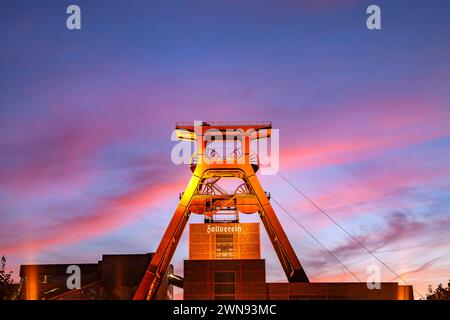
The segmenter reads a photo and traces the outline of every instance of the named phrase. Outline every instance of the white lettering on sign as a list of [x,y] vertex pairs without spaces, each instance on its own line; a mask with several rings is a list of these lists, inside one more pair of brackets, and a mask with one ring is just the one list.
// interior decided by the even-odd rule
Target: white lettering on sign
[[207,229],[207,233],[222,232],[240,232],[242,231],[242,227],[240,226],[214,226],[208,225]]

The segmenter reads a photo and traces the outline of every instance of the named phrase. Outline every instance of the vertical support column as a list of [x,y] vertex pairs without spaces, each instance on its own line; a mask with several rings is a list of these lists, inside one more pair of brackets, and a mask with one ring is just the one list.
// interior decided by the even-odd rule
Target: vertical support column
[[181,237],[190,215],[189,209],[189,205],[194,194],[199,184],[201,177],[203,174],[203,167],[198,164],[196,169],[190,180],[170,222],[158,247],[136,291],[133,300],[150,300],[154,298],[160,285],[161,281],[165,274]]
[[[309,282],[309,280],[282,227],[276,215],[274,210],[269,201],[255,174],[247,174],[248,183],[254,191],[257,198],[260,204],[261,209],[259,213],[264,226],[267,232],[289,282]],[[246,172],[251,172],[249,168]]]
[[205,163],[204,158],[206,150],[206,146],[207,142],[204,138],[204,129],[201,121],[195,121],[194,124],[194,131],[196,136],[197,146],[198,164],[200,165]]
[[250,162],[249,158],[250,154],[250,145],[251,141],[250,137],[251,136],[246,133],[245,133],[242,138],[244,161],[245,161],[244,164],[248,165]]

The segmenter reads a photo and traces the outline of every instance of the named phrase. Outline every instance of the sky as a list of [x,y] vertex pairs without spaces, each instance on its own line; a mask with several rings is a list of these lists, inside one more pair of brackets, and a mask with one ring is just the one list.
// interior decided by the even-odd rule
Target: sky
[[[20,1],[2,0],[0,6],[0,253],[5,255],[17,281],[19,264],[94,262],[109,253],[143,253],[155,250],[191,174],[187,165],[174,165],[169,156],[176,142],[170,140],[176,121],[211,120],[269,120],[280,133],[280,173],[388,266],[383,265],[303,197],[279,175],[260,176],[262,186],[324,246],[361,279],[366,279],[368,266],[379,265],[383,281],[398,281],[396,274],[415,287],[415,299],[425,295],[428,285],[446,284],[450,276],[450,1],[375,1],[339,0],[233,1]],[[280,220],[311,281],[355,281],[352,275],[280,208],[273,204]],[[287,281],[268,238],[262,228],[262,258],[266,259],[267,282]],[[81,6],[82,30],[66,29],[66,7],[72,3]],[[380,5],[382,30],[366,29],[367,7],[371,4]],[[187,231],[172,261],[176,272],[182,274],[183,260],[188,258]],[[244,216],[244,221],[259,221],[256,215]],[[201,222],[201,216],[191,216],[191,222]]]

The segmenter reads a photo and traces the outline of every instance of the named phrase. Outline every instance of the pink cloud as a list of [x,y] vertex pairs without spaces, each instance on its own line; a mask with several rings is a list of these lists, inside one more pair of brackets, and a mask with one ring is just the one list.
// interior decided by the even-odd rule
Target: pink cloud
[[90,123],[86,120],[78,122],[74,116],[69,121],[66,117],[53,120],[37,121],[21,124],[20,135],[16,137],[8,137],[8,141],[0,142],[1,153],[5,155],[0,172],[0,184],[8,192],[17,195],[23,195],[33,193],[41,194],[49,188],[54,192],[65,188],[82,187],[89,183],[94,174],[93,169],[87,163],[104,147],[110,145],[119,139],[121,133],[111,124],[100,122]]
[[[366,213],[372,209],[376,209],[381,207],[388,208],[404,209],[418,204],[402,197],[423,186],[434,187],[438,181],[440,183],[443,176],[450,175],[450,166],[446,165],[438,169],[434,168],[422,168],[414,166],[410,163],[403,166],[392,166],[389,168],[371,168],[335,182],[330,181],[318,191],[317,195],[313,196],[313,201],[326,210],[337,214],[342,217],[348,217],[355,214],[362,213]],[[301,212],[312,208],[309,203],[303,201],[295,208]],[[422,205],[427,204],[423,198]],[[390,162],[385,165],[387,166],[394,164]]]
[[350,106],[343,107],[333,111],[331,115],[317,115],[313,118],[308,120],[308,126],[300,126],[296,129],[292,128],[281,132],[290,135],[283,141],[285,146],[281,151],[281,169],[290,170],[308,169],[349,163],[391,150],[425,142],[450,135],[450,109],[443,104],[434,102],[429,102],[418,100],[408,100],[380,101],[378,105],[359,105],[355,102],[349,102]]
[[397,280],[401,277],[402,278],[414,276],[414,275],[422,273],[427,270],[434,266],[436,263],[441,262],[441,260],[450,254],[450,251],[447,252],[437,257],[427,261],[418,267],[411,270],[409,270],[400,274],[400,277],[395,277],[390,281],[394,281]]
[[[425,295],[427,285],[424,280],[433,282],[435,278],[446,279],[448,275],[448,269],[444,272],[443,268],[448,264],[448,242],[438,236],[445,233],[450,224],[450,219],[446,217],[427,220],[418,220],[401,212],[395,212],[385,218],[386,226],[378,227],[357,238],[401,277],[394,276],[393,272],[384,267],[380,262],[376,260],[357,243],[351,239],[340,245],[330,250],[342,261],[363,281],[367,278],[366,267],[373,264],[380,265],[382,281],[398,282],[402,284],[406,282],[414,285],[416,298],[420,298]],[[345,281],[356,281],[351,274],[342,267],[326,253],[322,255],[314,255],[304,261],[307,267],[315,271],[311,276],[312,280],[316,282]],[[407,249],[404,245],[394,251],[376,250],[389,245],[394,246],[402,242],[410,244],[420,242],[419,246]],[[433,258],[428,258],[429,254],[435,250],[438,251],[445,250],[445,253]]]
[[[20,237],[16,237],[11,244],[2,243],[2,250],[4,253],[35,252],[42,250],[50,246],[72,243],[116,229],[136,220],[143,214],[141,211],[150,209],[165,199],[172,198],[180,189],[179,183],[156,183],[116,196],[109,197],[99,204],[96,209],[83,215],[45,226],[39,226],[46,231],[36,238],[31,234],[20,234]],[[30,225],[35,222],[29,221]]]

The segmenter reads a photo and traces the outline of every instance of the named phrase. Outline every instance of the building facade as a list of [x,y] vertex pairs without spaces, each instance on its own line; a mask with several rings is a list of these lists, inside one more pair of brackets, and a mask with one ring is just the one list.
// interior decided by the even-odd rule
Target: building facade
[[[21,265],[20,274],[19,299],[28,300],[127,300],[132,299],[137,286],[143,275],[151,259],[153,253],[146,254],[121,254],[103,255],[101,260],[96,263],[86,264],[73,263],[71,264],[51,264],[29,265]],[[168,271],[162,282],[161,286],[157,294],[156,299],[163,300],[173,299],[173,288],[168,279],[173,273],[173,266],[170,266]],[[70,275],[67,271],[70,265],[77,265],[80,269],[80,275],[81,289],[69,289],[67,285],[67,280]]]
[[260,223],[202,223],[189,225],[189,260],[184,260],[184,300],[191,300],[331,300],[406,300],[413,299],[413,293],[412,286],[400,286],[396,283],[392,282],[381,283],[380,289],[369,289],[365,283],[352,283],[348,282],[338,283],[266,283],[265,260],[261,259],[260,232]]

